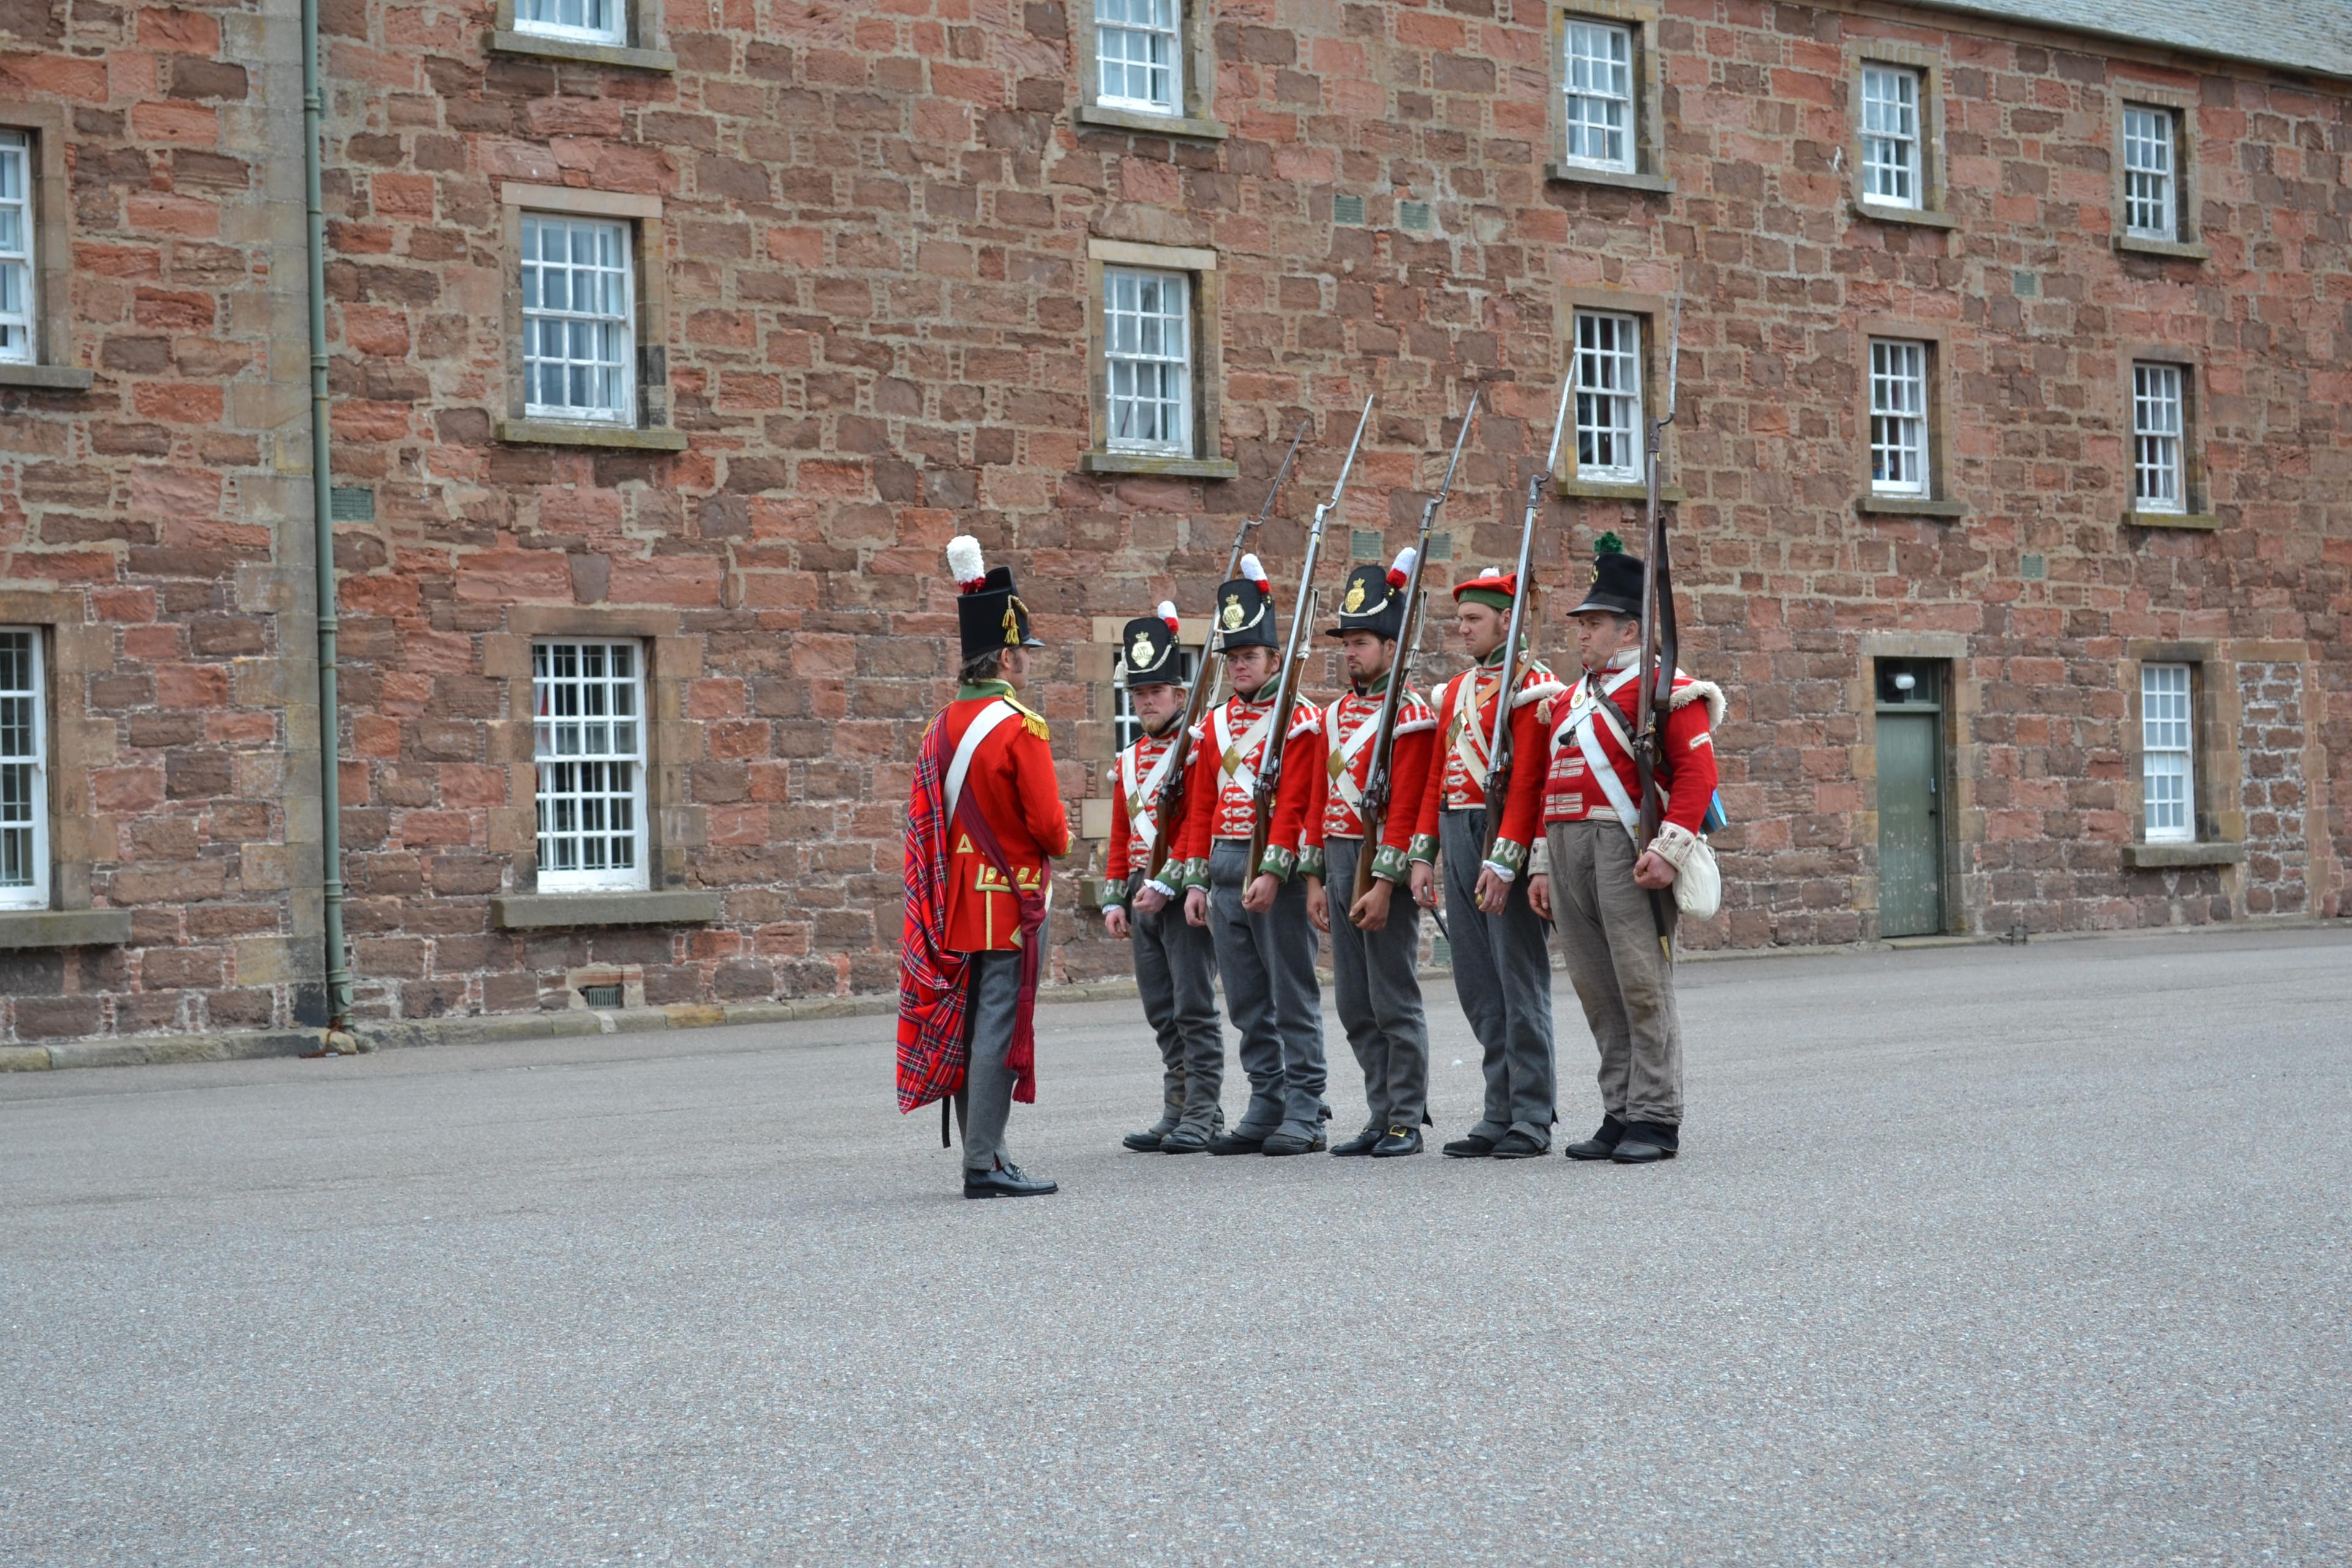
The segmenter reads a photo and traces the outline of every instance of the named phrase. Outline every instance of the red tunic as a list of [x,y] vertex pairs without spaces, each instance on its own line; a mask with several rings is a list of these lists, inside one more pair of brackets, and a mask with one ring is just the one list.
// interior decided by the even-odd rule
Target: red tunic
[[[1498,689],[1497,663],[1482,661],[1440,688],[1437,708],[1436,745],[1443,748],[1444,766],[1430,766],[1416,816],[1412,857],[1434,862],[1441,810],[1483,808]],[[1544,764],[1538,703],[1565,689],[1544,664],[1530,662],[1523,667],[1510,720],[1515,777],[1523,773],[1540,773]],[[1475,677],[1478,683],[1475,709],[1465,703],[1465,695]],[[1515,765],[1517,759],[1534,759],[1522,767]]]
[[[1322,875],[1323,849],[1328,838],[1361,839],[1365,828],[1360,807],[1362,790],[1369,780],[1372,746],[1370,731],[1376,722],[1383,699],[1382,691],[1350,690],[1322,710],[1319,728],[1323,742],[1324,800],[1311,819],[1306,840],[1305,868],[1313,875]],[[1393,882],[1406,879],[1408,849],[1433,752],[1437,719],[1425,700],[1408,688],[1400,700],[1390,766],[1391,788],[1370,875]]]
[[[1024,889],[1039,889],[1049,873],[1047,860],[1069,853],[1071,837],[1054,770],[1045,720],[1023,708],[1018,718],[1001,722],[979,743],[962,785],[996,835],[1012,869]],[[980,855],[961,830],[951,829],[947,891],[947,945],[958,952],[1007,951],[1020,946],[1018,900],[1003,876]],[[974,719],[1001,698],[960,695],[942,716],[950,757]]]
[[[1272,737],[1272,700],[1248,701],[1235,694],[1206,717],[1197,734],[1185,793],[1186,823],[1177,851],[1188,859],[1205,859],[1215,839],[1249,839],[1254,832],[1255,779]],[[1271,818],[1266,849],[1258,870],[1286,879],[1297,864],[1310,811],[1319,801],[1322,754],[1318,710],[1302,700],[1295,704],[1282,754],[1282,771]]]
[[[1593,776],[1570,721],[1592,680],[1589,674],[1565,693],[1538,705],[1547,741],[1541,752],[1549,767],[1515,769],[1498,845],[1506,838],[1523,850],[1541,825],[1617,816],[1605,790]],[[1664,820],[1696,833],[1701,829],[1718,781],[1710,728],[1722,712],[1723,696],[1712,683],[1697,681],[1677,670],[1672,687],[1672,706],[1664,723]],[[1591,728],[1603,756],[1629,801],[1639,805],[1636,763],[1604,719],[1596,719]],[[1609,672],[1601,689],[1617,688],[1602,699],[1614,704],[1629,738],[1637,724],[1638,685],[1621,669]]]
[[[1105,903],[1124,901],[1126,882],[1133,874],[1149,869],[1150,850],[1159,827],[1154,812],[1183,759],[1175,755],[1179,731],[1173,723],[1166,735],[1144,734],[1112,763],[1113,822],[1106,874]],[[1174,868],[1165,871],[1172,885],[1181,873]],[[1172,844],[1169,854],[1171,867],[1179,851]]]

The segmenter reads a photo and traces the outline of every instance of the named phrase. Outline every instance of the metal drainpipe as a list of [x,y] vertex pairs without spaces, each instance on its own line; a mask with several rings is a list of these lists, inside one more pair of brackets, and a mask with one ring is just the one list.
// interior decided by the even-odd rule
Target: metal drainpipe
[[340,730],[337,675],[337,601],[331,475],[322,180],[323,100],[321,85],[319,0],[301,0],[304,136],[307,217],[307,269],[316,573],[322,871],[326,1002],[330,1032],[344,1030],[349,1018],[351,979],[344,942],[339,788]]

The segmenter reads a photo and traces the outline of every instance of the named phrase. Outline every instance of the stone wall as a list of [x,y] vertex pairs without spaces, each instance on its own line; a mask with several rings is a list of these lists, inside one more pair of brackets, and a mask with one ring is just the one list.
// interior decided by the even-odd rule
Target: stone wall
[[130,911],[127,944],[0,950],[0,1040],[279,1026],[320,1019],[316,716],[302,329],[299,39],[292,0],[195,6],[0,5],[0,124],[32,127],[42,154],[61,153],[61,179],[36,192],[39,227],[68,236],[68,330],[47,352],[51,370],[84,373],[88,389],[16,385],[0,366],[0,623],[41,626],[49,656],[54,903]]
[[2241,706],[2242,804],[2246,816],[2247,868],[2246,907],[2253,915],[2300,914],[2310,909],[2310,857],[2305,818],[2307,796],[2305,760],[2307,739],[2302,668],[2294,664],[2240,663],[2236,668]]

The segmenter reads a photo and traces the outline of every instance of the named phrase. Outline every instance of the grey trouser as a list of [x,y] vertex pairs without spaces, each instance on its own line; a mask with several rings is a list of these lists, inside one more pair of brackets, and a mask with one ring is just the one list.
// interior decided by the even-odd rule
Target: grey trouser
[[1438,821],[1454,977],[1460,1005],[1482,1048],[1486,1091],[1483,1117],[1471,1135],[1496,1142],[1514,1131],[1548,1149],[1556,1115],[1555,1062],[1550,962],[1545,924],[1528,904],[1525,874],[1513,880],[1504,913],[1487,916],[1477,909],[1475,888],[1483,861],[1484,808],[1443,811]]
[[1184,918],[1182,900],[1173,900],[1156,914],[1136,910],[1132,899],[1145,879],[1139,872],[1129,881],[1129,919],[1136,976],[1145,1016],[1155,1034],[1163,1063],[1163,1121],[1170,1128],[1181,1124],[1207,1135],[1219,1126],[1224,1037],[1214,994],[1214,945],[1210,931],[1192,926]]
[[1406,889],[1392,889],[1388,921],[1378,931],[1360,931],[1348,920],[1361,840],[1333,837],[1326,845],[1337,1011],[1365,1079],[1369,1127],[1414,1129],[1422,1125],[1426,1109],[1429,1058],[1427,1030],[1416,970],[1419,948],[1419,910]]
[[1021,953],[1015,950],[969,953],[971,990],[967,1014],[969,1052],[965,1088],[957,1103],[967,1170],[991,1170],[997,1161],[1013,1163],[1005,1150],[1004,1138],[1015,1079],[1006,1065],[1019,994]]
[[1680,1125],[1683,1116],[1682,1053],[1670,961],[1660,945],[1649,895],[1633,881],[1634,849],[1626,829],[1613,816],[1552,825],[1549,830],[1549,875],[1555,920],[1564,956],[1600,1053],[1599,1082],[1605,1110],[1622,1121]]
[[1213,840],[1210,863],[1210,926],[1229,1016],[1241,1035],[1240,1061],[1252,1090],[1248,1107],[1234,1132],[1257,1138],[1280,1131],[1308,1139],[1318,1136],[1328,1109],[1323,1103],[1327,1074],[1316,963],[1318,937],[1307,918],[1305,882],[1296,875],[1283,882],[1273,908],[1262,915],[1245,912],[1241,904],[1249,846],[1245,840]]

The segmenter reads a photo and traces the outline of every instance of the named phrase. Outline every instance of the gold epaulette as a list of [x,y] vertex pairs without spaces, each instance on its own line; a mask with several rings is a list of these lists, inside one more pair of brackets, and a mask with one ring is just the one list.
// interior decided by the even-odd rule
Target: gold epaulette
[[1003,699],[1022,715],[1024,725],[1030,732],[1041,741],[1050,742],[1050,731],[1048,722],[1044,716],[1027,708],[1012,698]]

